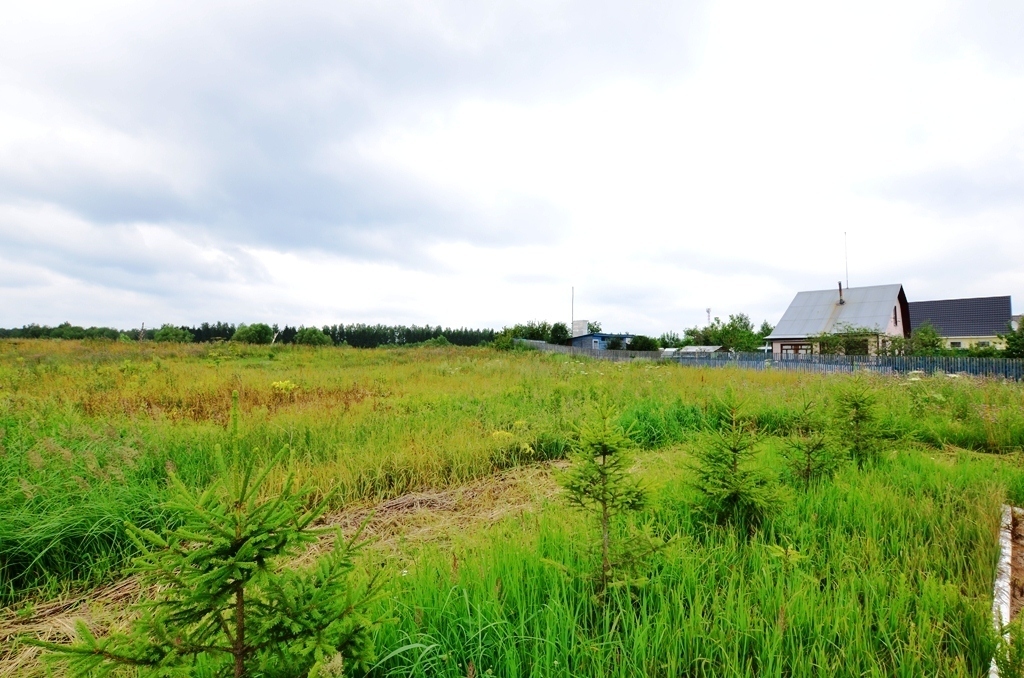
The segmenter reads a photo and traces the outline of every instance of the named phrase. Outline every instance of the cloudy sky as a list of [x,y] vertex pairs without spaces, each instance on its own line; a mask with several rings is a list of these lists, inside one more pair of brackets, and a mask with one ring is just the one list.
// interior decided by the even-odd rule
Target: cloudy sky
[[575,287],[575,317],[602,321],[606,329],[655,333],[704,323],[707,306],[714,316],[740,312],[775,323],[797,290],[831,287],[844,277],[844,233],[848,234],[850,285],[902,282],[911,300],[1011,294],[1020,313],[1024,296],[1024,2],[964,2],[653,2],[213,2],[7,3],[0,27],[0,326],[63,322],[131,326],[210,321],[299,323],[380,322],[498,327],[531,319],[570,320],[570,290]]

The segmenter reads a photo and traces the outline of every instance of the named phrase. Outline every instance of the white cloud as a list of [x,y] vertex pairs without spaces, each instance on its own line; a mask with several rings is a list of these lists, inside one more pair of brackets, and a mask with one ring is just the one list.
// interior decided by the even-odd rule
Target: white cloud
[[716,316],[740,312],[775,321],[796,290],[827,286],[844,277],[843,232],[848,232],[851,284],[903,281],[911,298],[1024,293],[1017,252],[1024,241],[1024,50],[970,3],[712,3],[694,6],[551,3],[242,6],[224,3],[19,9],[0,31],[0,256],[21,273],[1,275],[0,325],[45,320],[76,310],[75,322],[132,323],[144,311],[153,323],[224,319],[292,322],[382,321],[494,326],[534,318],[567,319],[570,285],[577,287],[577,312],[610,326],[655,333],[701,322],[708,305]]

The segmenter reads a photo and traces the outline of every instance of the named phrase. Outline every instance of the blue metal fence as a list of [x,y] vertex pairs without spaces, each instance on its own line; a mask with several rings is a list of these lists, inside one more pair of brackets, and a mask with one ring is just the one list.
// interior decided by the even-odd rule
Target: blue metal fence
[[720,367],[733,365],[749,369],[766,370],[765,369],[834,373],[850,373],[858,371],[868,371],[883,374],[903,374],[914,372],[958,374],[993,377],[1015,380],[1024,379],[1024,360],[1016,359],[969,357],[965,356],[851,356],[829,355],[792,355],[752,353],[719,353],[698,355],[686,354],[672,357],[673,361],[685,365]]
[[543,351],[582,356],[615,361],[627,361],[639,359],[670,361],[684,366],[703,367],[733,367],[757,370],[777,370],[828,373],[849,373],[867,371],[883,374],[906,374],[912,372],[960,374],[1001,378],[1018,381],[1024,378],[1024,360],[1016,359],[945,356],[926,357],[914,356],[850,356],[828,355],[791,355],[756,353],[694,353],[589,349],[555,345],[530,341],[525,343]]

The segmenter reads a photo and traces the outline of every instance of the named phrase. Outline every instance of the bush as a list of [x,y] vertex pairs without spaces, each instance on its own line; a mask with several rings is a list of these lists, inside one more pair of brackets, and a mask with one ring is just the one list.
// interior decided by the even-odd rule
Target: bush
[[510,330],[507,328],[495,336],[494,340],[490,345],[494,348],[501,351],[528,351],[535,350],[533,346],[527,344],[522,341]]
[[422,344],[423,346],[434,347],[447,347],[453,344],[443,335],[436,336],[438,337],[425,340]]
[[1004,354],[1006,358],[1024,358],[1024,320],[1020,320],[1017,329],[1010,332],[1006,335],[1000,335],[1006,341],[1006,348]]
[[548,343],[561,345],[568,343],[571,338],[569,328],[565,323],[557,322],[552,325],[548,339]]
[[540,341],[547,341],[551,334],[552,326],[545,321],[530,321],[525,324],[517,324],[511,328],[504,328],[502,332],[510,332],[513,337],[529,340]]
[[506,329],[496,335],[492,343],[493,348],[500,351],[512,351],[516,346],[515,338],[510,330]]
[[658,342],[653,338],[643,335],[634,336],[629,345],[629,350],[642,351],[657,351],[659,348]]
[[251,344],[269,344],[273,341],[274,335],[274,330],[270,326],[263,323],[255,323],[251,325],[240,324],[232,337],[232,341]]
[[623,349],[623,343],[621,337],[613,336],[608,339],[606,343],[606,348],[609,350],[619,350]]
[[314,346],[324,346],[332,344],[331,338],[321,330],[315,327],[300,327],[294,338],[294,343],[303,345]]
[[189,343],[193,342],[194,338],[191,332],[184,328],[179,328],[169,324],[165,324],[155,333],[154,340],[160,342]]

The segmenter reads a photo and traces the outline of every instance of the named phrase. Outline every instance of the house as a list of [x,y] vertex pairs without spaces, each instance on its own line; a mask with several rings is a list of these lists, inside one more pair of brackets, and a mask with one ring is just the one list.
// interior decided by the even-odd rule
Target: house
[[635,335],[629,334],[601,333],[590,333],[572,338],[572,346],[577,348],[598,349],[603,350],[608,348],[608,342],[616,337],[621,343],[621,348],[627,348]]
[[1002,348],[1005,344],[997,337],[1010,331],[1012,319],[1011,296],[954,299],[914,302],[910,303],[911,328],[916,329],[927,323],[931,324],[943,340],[946,347],[952,349],[990,346]]
[[909,337],[911,325],[909,306],[901,284],[855,287],[844,290],[840,282],[838,289],[798,292],[773,331],[766,339],[771,342],[773,354],[792,355],[810,354],[819,351],[813,338],[826,334],[836,334],[852,330],[866,330],[870,333],[865,338],[864,353],[874,353],[883,347],[888,337]]

